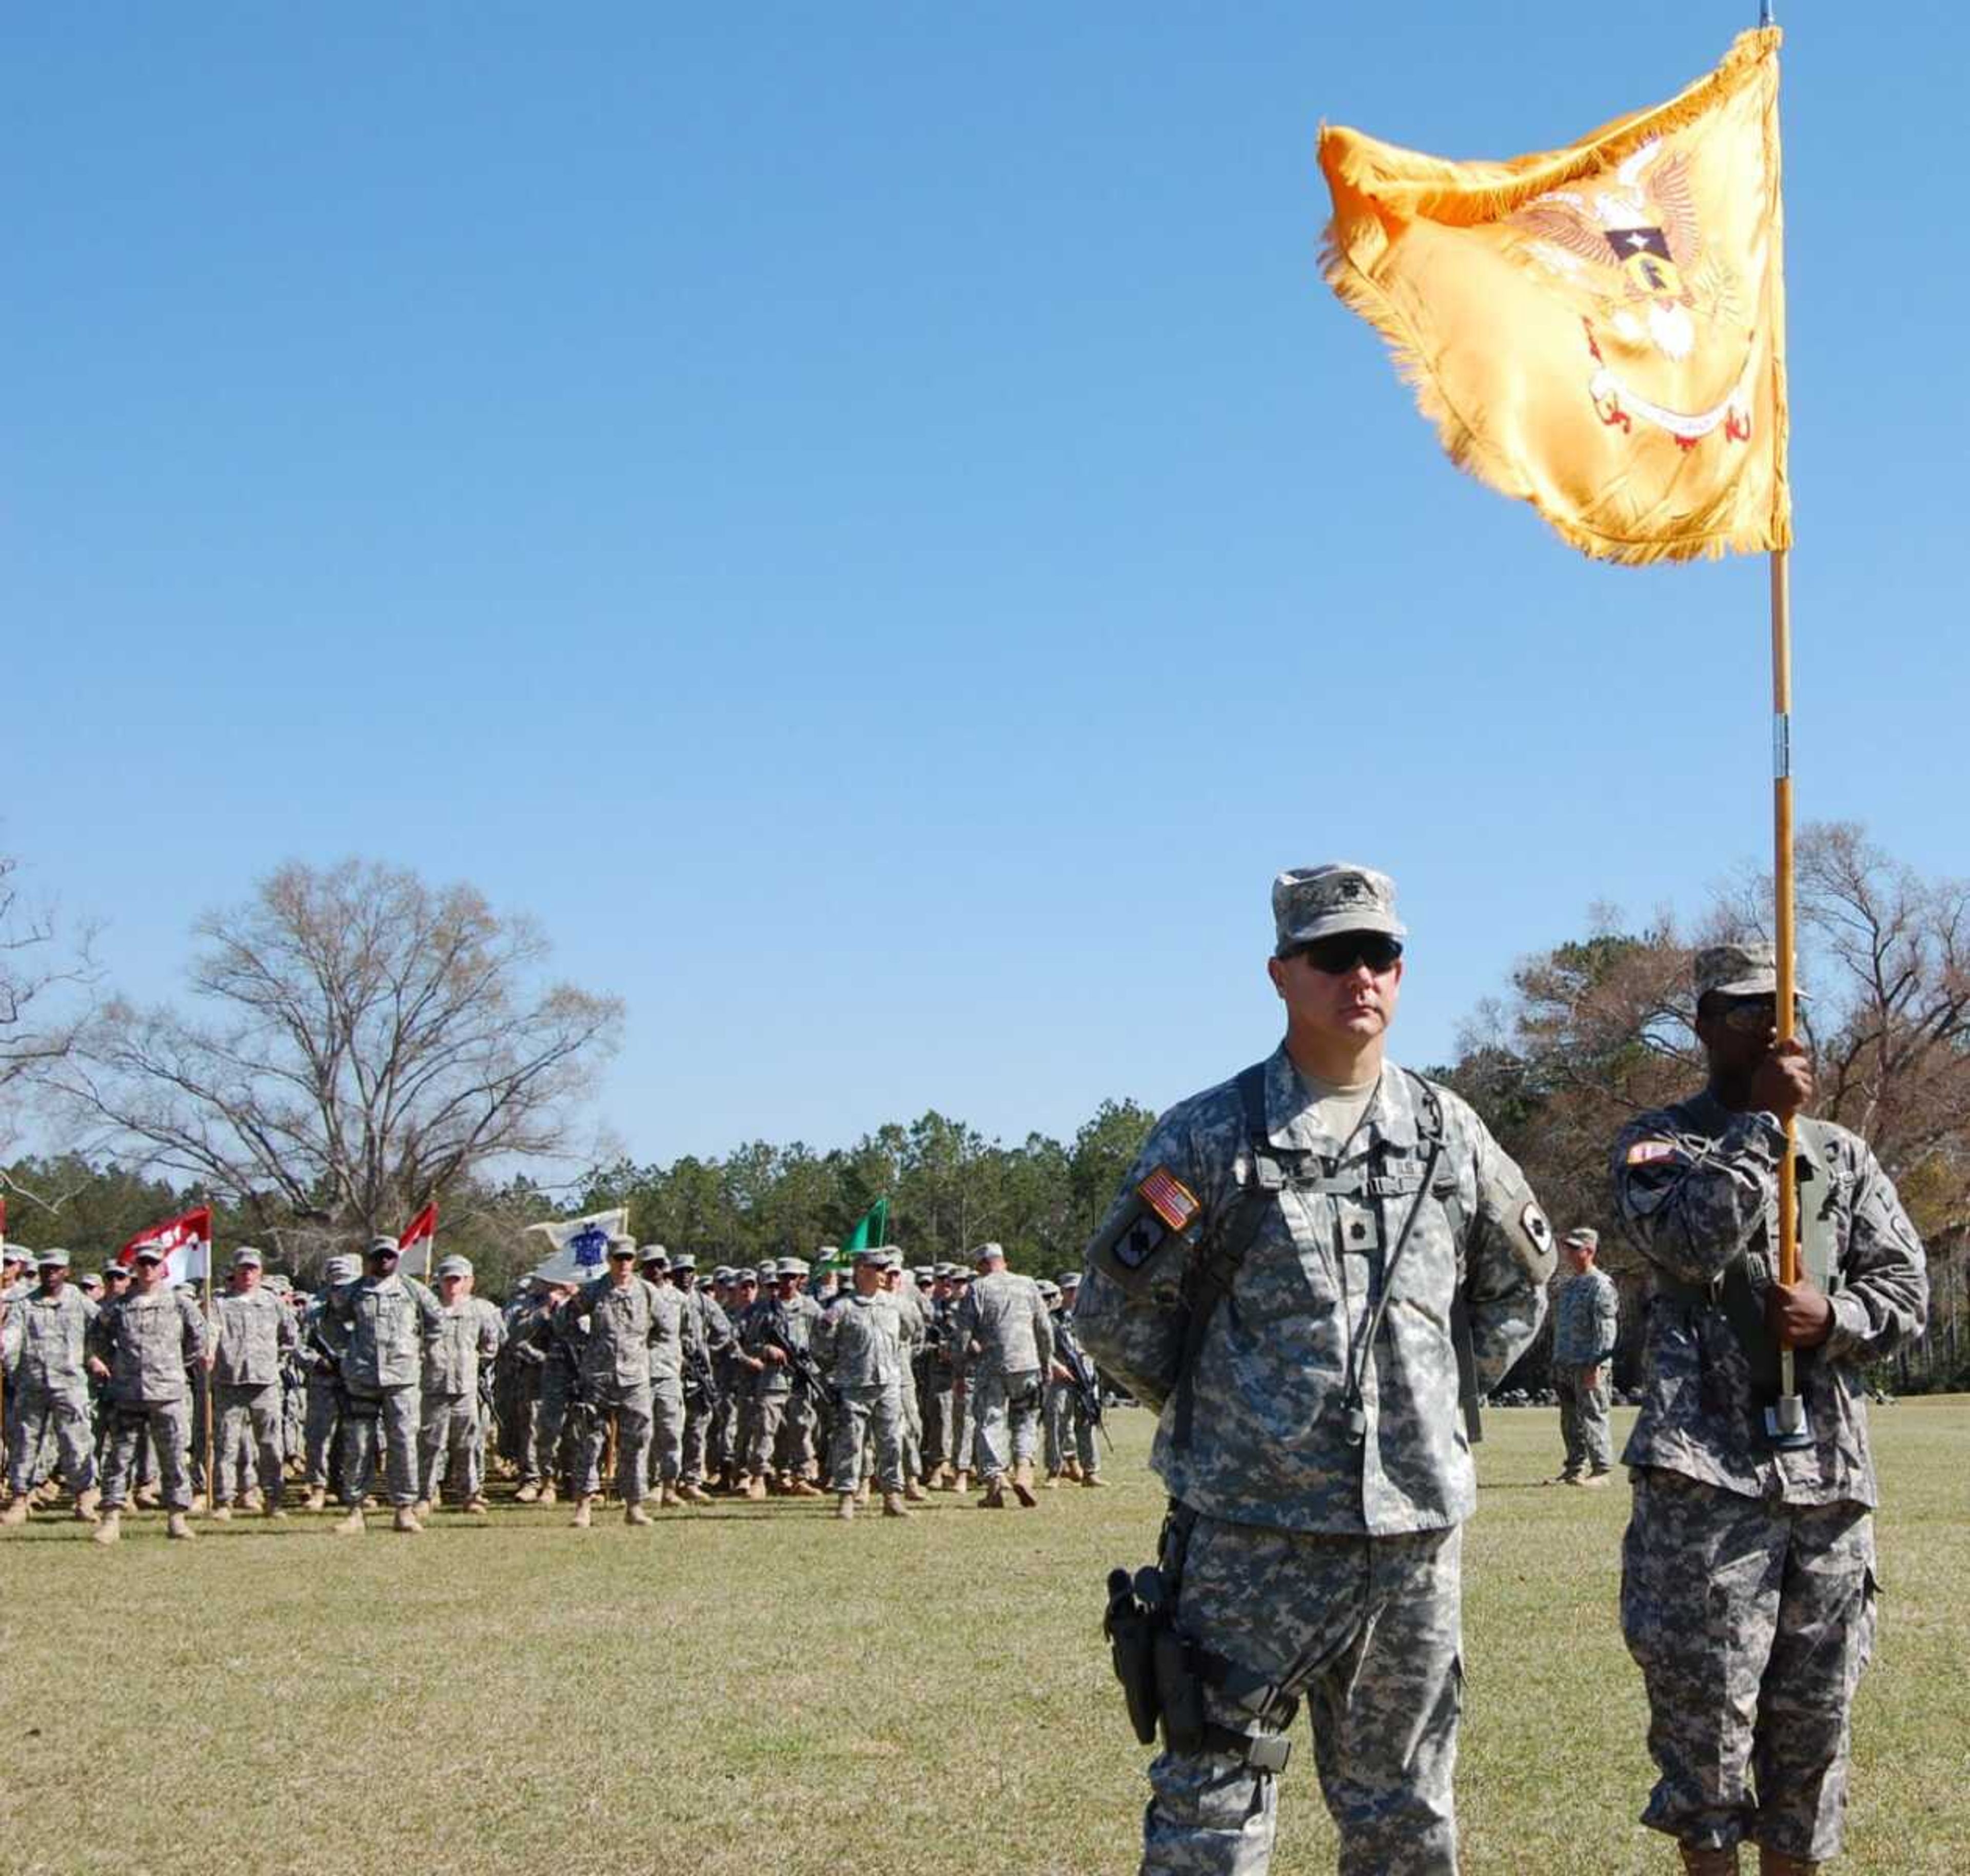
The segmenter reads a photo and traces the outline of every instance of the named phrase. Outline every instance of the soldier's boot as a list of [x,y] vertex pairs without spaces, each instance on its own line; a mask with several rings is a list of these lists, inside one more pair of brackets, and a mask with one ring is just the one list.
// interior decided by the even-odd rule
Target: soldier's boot
[[912,1504],[928,1502],[928,1494],[915,1479],[906,1481],[902,1497]]
[[1065,1461],[1062,1469],[1065,1477],[1072,1481],[1078,1481],[1081,1476],[1082,1469],[1078,1459],[1070,1458]]
[[835,1517],[840,1521],[852,1521],[855,1517],[857,1492],[851,1491],[837,1494]]
[[541,1488],[538,1482],[529,1482],[522,1484],[515,1492],[515,1500],[517,1504],[530,1504],[537,1502],[540,1497]]
[[1759,1848],[1759,1876],[1811,1876],[1823,1867],[1822,1863],[1796,1858],[1760,1845]]
[[978,1502],[978,1509],[1006,1509],[1006,1501],[1002,1478],[995,1477],[987,1482],[984,1494]]
[[210,1516],[215,1521],[229,1521],[232,1516],[232,1510],[229,1503],[220,1503],[213,1507]]
[[83,1489],[77,1494],[72,1515],[75,1521],[93,1524],[96,1523],[100,1494],[95,1487]]
[[366,1529],[365,1515],[359,1503],[349,1510],[346,1514],[332,1527],[334,1533],[340,1535],[360,1535]]
[[1013,1488],[1019,1504],[1024,1508],[1032,1508],[1037,1506],[1039,1500],[1032,1488],[1032,1467],[1029,1461],[1016,1465],[1013,1478]]
[[1081,1485],[1085,1488],[1100,1489],[1107,1487],[1108,1482],[1095,1471],[1084,1471],[1081,1481]]
[[954,1473],[950,1489],[955,1495],[966,1495],[970,1488],[970,1477],[968,1469],[960,1468]]
[[762,1474],[748,1474],[746,1479],[743,1495],[749,1500],[762,1500],[767,1496],[767,1483]]
[[121,1508],[112,1508],[103,1513],[99,1523],[91,1534],[91,1542],[109,1546],[120,1541]]
[[167,1516],[166,1535],[169,1539],[191,1540],[196,1535],[185,1513],[172,1510]]
[[395,1533],[403,1534],[421,1534],[423,1527],[412,1507],[398,1507],[394,1512],[392,1529]]
[[1602,1468],[1591,1471],[1584,1478],[1575,1478],[1572,1482],[1585,1489],[1608,1489],[1611,1484],[1609,1469]]
[[591,1501],[589,1495],[582,1495],[577,1497],[575,1512],[570,1522],[571,1529],[589,1529],[591,1525]]
[[795,1480],[792,1490],[792,1496],[806,1498],[818,1498],[825,1496],[824,1491],[803,1477]]
[[886,1517],[908,1519],[913,1515],[908,1509],[902,1494],[892,1491],[884,1491],[882,1500],[883,1515]]
[[1738,1876],[1739,1861],[1738,1848],[1734,1845],[1725,1848],[1702,1848],[1686,1843],[1679,1843],[1685,1876]]
[[278,1498],[268,1498],[265,1502],[260,1514],[264,1520],[271,1521],[285,1521],[288,1514]]
[[432,1506],[429,1498],[420,1497],[412,1507],[413,1515],[421,1521],[431,1516]]
[[15,1494],[3,1512],[0,1512],[0,1526],[15,1526],[24,1524],[29,1518],[31,1494],[22,1493]]
[[552,1506],[557,1500],[558,1493],[555,1482],[551,1479],[542,1482],[535,1501],[542,1505]]
[[652,1520],[639,1501],[631,1501],[626,1505],[624,1523],[627,1525],[635,1526],[651,1525]]
[[476,1495],[466,1501],[461,1508],[463,1513],[473,1515],[485,1515],[489,1512],[489,1503],[483,1497]]
[[1048,1491],[1058,1491],[1060,1487],[1062,1473],[1059,1468],[1048,1470],[1042,1488]]
[[675,1508],[683,1503],[678,1487],[674,1482],[665,1481],[661,1484],[658,1496],[659,1508]]
[[709,1494],[697,1482],[686,1481],[677,1488],[677,1497],[681,1502],[694,1505],[704,1504],[711,1502]]
[[870,1482],[865,1479],[858,1488],[857,1497],[859,1504],[866,1507],[872,1502],[873,1488]]
[[327,1501],[326,1488],[317,1484],[310,1488],[304,1504],[304,1509],[310,1513],[319,1513],[325,1510]]
[[258,1513],[264,1509],[262,1494],[258,1487],[250,1487],[242,1494],[240,1502],[242,1511]]
[[136,1509],[147,1510],[155,1510],[161,1505],[162,1501],[160,1491],[154,1485],[147,1485],[138,1489],[135,1494],[132,1501]]

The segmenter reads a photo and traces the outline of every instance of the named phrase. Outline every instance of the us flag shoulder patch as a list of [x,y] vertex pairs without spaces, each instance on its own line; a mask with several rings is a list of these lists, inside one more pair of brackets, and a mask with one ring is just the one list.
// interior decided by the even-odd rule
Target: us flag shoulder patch
[[1679,1150],[1673,1142],[1658,1140],[1638,1141],[1631,1146],[1626,1156],[1626,1163],[1631,1166],[1650,1164],[1677,1157]]
[[1165,1166],[1158,1166],[1136,1188],[1139,1195],[1170,1231],[1182,1232],[1198,1214],[1199,1201]]

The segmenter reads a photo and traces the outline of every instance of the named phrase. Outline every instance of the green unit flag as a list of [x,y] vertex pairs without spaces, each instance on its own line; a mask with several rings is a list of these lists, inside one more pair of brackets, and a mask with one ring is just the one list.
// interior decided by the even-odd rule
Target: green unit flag
[[886,1196],[878,1198],[853,1227],[840,1247],[844,1252],[850,1253],[866,1248],[879,1247],[886,1244],[889,1201]]

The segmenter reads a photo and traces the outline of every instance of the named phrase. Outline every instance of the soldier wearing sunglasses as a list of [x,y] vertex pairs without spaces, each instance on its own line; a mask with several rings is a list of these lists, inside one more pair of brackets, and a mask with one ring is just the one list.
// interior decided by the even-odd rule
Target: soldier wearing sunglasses
[[[1863,1140],[1845,1129],[1805,1115],[1815,1094],[1810,1058],[1799,1039],[1779,1038],[1774,948],[1758,944],[1709,947],[1695,958],[1695,1029],[1708,1061],[1708,1085],[1689,1099],[1640,1117],[1619,1135],[1611,1156],[1617,1212],[1652,1267],[1642,1410],[1623,1455],[1634,1481],[1621,1596],[1624,1633],[1650,1699],[1649,1748],[1659,1774],[1642,1821],[1673,1837],[1692,1876],[1734,1876],[1742,1841],[1758,1844],[1761,1876],[1809,1872],[1837,1853],[1842,1841],[1852,1697],[1872,1646],[1876,1611],[1872,1510],[1879,1497],[1868,1445],[1862,1367],[1922,1333],[1929,1296],[1923,1249],[1891,1183]],[[1775,1220],[1786,1120],[1796,1126],[1801,1274],[1793,1285],[1777,1281]],[[1767,1414],[1779,1392],[1780,1348],[1790,1348],[1806,1426],[1794,1436]]]
[[[1266,969],[1287,1016],[1286,1039],[1269,1058],[1162,1117],[1089,1248],[1074,1325],[1092,1357],[1160,1413],[1151,1463],[1170,1493],[1157,1568],[1135,1579],[1136,1618],[1150,1631],[1164,1749],[1151,1764],[1142,1870],[1172,1876],[1255,1876],[1267,1867],[1290,1722],[1306,1702],[1324,1796],[1340,1831],[1341,1870],[1448,1876],[1457,1867],[1451,1778],[1461,1701],[1460,1530],[1476,1504],[1471,1442],[1478,1390],[1496,1385],[1539,1330],[1552,1235],[1520,1172],[1461,1099],[1390,1062],[1385,1047],[1403,983],[1404,930],[1386,875],[1338,863],[1280,874],[1272,889],[1276,943]],[[1139,1735],[1148,1721],[1139,1684],[1124,1678]]]

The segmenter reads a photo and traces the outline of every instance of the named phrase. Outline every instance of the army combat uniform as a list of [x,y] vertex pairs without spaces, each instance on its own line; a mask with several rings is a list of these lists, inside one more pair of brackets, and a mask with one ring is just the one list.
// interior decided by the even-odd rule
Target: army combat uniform
[[859,1489],[865,1439],[874,1440],[876,1480],[888,1506],[892,1500],[899,1510],[904,1486],[902,1372],[904,1360],[900,1325],[893,1297],[880,1294],[837,1296],[814,1329],[812,1348],[815,1359],[836,1396],[830,1448],[829,1489],[841,1498],[852,1496]]
[[[421,1378],[419,1446],[419,1503],[434,1504],[443,1494],[455,1504],[477,1507],[481,1502],[483,1481],[480,1377],[486,1365],[496,1361],[506,1338],[506,1322],[497,1309],[486,1299],[465,1293],[438,1305],[439,1333],[426,1347]],[[466,1260],[448,1258],[440,1261],[436,1275],[447,1277]],[[469,1265],[459,1274],[470,1275]]]
[[24,1519],[38,1459],[45,1446],[53,1446],[61,1474],[84,1516],[95,1503],[96,1471],[86,1360],[99,1306],[70,1282],[54,1292],[44,1281],[11,1299],[0,1335],[0,1361],[6,1372],[7,1482],[10,1495],[9,1522]]
[[187,1448],[190,1431],[187,1365],[203,1361],[208,1344],[207,1326],[197,1305],[183,1289],[162,1284],[148,1293],[135,1288],[100,1313],[94,1324],[95,1351],[111,1369],[110,1396],[115,1430],[104,1478],[102,1509],[106,1514],[122,1510],[141,1443],[148,1432],[153,1440],[165,1508],[182,1517],[192,1504]]
[[583,1348],[583,1394],[590,1409],[574,1489],[578,1499],[593,1497],[599,1491],[600,1465],[610,1417],[616,1424],[616,1490],[627,1506],[639,1506],[646,1494],[651,1444],[653,1357],[662,1342],[676,1348],[680,1305],[677,1293],[632,1274],[619,1286],[605,1276],[587,1283],[569,1308],[588,1320],[589,1331]]
[[1604,1474],[1611,1470],[1611,1374],[1618,1326],[1618,1293],[1608,1273],[1591,1265],[1559,1286],[1553,1302],[1553,1377],[1560,1408],[1564,1452],[1562,1479]]
[[[1445,1876],[1457,1868],[1451,1778],[1461,1696],[1459,1536],[1477,1494],[1460,1390],[1457,1315],[1465,1317],[1478,1387],[1495,1386],[1539,1329],[1552,1236],[1519,1170],[1461,1100],[1388,1064],[1347,1140],[1321,1130],[1319,1107],[1283,1047],[1253,1071],[1181,1104],[1159,1121],[1090,1249],[1074,1324],[1089,1354],[1161,1414],[1151,1458],[1172,1500],[1162,1562],[1175,1583],[1175,1629],[1207,1660],[1203,1750],[1165,1750],[1151,1764],[1143,1871],[1256,1876],[1269,1858],[1284,1731],[1302,1697],[1308,1702],[1322,1793],[1340,1832],[1343,1876]],[[1250,1234],[1187,1370],[1182,1283],[1195,1259],[1223,1250],[1240,1224]]]
[[954,1334],[975,1403],[977,1469],[990,1497],[997,1497],[1009,1468],[1022,1502],[1030,1505],[1033,1463],[1038,1448],[1043,1383],[1052,1354],[1052,1323],[1035,1279],[999,1267],[977,1276],[954,1315]]
[[281,1503],[284,1460],[284,1404],[281,1385],[283,1363],[297,1339],[292,1312],[283,1299],[263,1283],[249,1291],[226,1291],[213,1299],[216,1344],[213,1378],[218,1413],[213,1501],[215,1509],[230,1504],[240,1478],[249,1473],[255,1478],[265,1508],[271,1512]]
[[1834,1322],[1826,1341],[1795,1357],[1809,1443],[1777,1449],[1766,1435],[1764,1406],[1777,1391],[1777,1348],[1760,1330],[1777,1227],[1777,1172],[1785,1134],[1772,1114],[1731,1112],[1709,1092],[1635,1120],[1618,1136],[1611,1158],[1617,1208],[1628,1234],[1654,1266],[1647,1325],[1645,1400],[1622,1460],[1634,1470],[1634,1507],[1624,1548],[1621,1620],[1651,1702],[1649,1748],[1660,1774],[1642,1818],[1689,1846],[1725,1849],[1746,1839],[1809,1864],[1834,1856],[1842,1840],[1852,1694],[1873,1647],[1877,1587],[1871,1512],[1877,1500],[1860,1368],[1922,1332],[1928,1296],[1923,1250],[1890,1182],[1861,1140],[1838,1125],[1797,1120],[1803,1268],[1831,1301]]
[[322,1322],[327,1341],[337,1359],[346,1393],[344,1434],[348,1445],[343,1502],[358,1510],[372,1484],[379,1433],[384,1445],[386,1495],[393,1507],[408,1513],[418,1497],[418,1456],[421,1374],[425,1353],[442,1335],[440,1310],[436,1298],[422,1283],[393,1273],[387,1276],[367,1275],[331,1292]]

